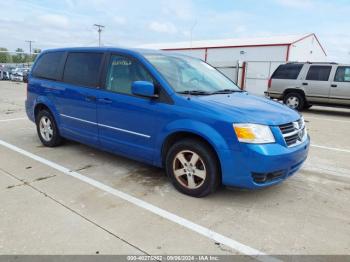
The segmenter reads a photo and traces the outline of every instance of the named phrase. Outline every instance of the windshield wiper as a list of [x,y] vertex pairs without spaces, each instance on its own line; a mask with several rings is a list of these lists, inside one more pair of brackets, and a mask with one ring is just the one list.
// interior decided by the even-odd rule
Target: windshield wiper
[[176,92],[180,94],[196,95],[210,95],[213,93],[209,92],[200,90],[184,90],[186,91],[182,91]]
[[243,90],[233,89],[222,89],[224,90],[220,90],[210,93],[213,94],[228,94],[236,92],[244,92]]

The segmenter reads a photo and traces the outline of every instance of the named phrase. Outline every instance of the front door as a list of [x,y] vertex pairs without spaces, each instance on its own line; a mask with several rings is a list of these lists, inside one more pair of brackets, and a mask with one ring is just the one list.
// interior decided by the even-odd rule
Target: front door
[[152,162],[154,151],[153,145],[156,120],[155,112],[159,103],[157,99],[139,97],[132,94],[131,90],[131,86],[134,81],[149,81],[155,83],[154,79],[139,61],[130,57],[116,54],[110,56],[107,69],[106,77],[105,90],[100,90],[97,100],[97,113],[100,144],[109,150],[136,159],[142,160],[148,162]]

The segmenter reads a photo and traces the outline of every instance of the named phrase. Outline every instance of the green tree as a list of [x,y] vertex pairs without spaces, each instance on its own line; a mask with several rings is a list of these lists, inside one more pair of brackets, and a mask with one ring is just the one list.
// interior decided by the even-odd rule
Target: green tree
[[9,53],[7,52],[8,50],[9,49],[5,48],[0,47],[0,63],[11,63],[12,61],[11,62],[11,57]]
[[19,48],[16,49],[16,53],[17,54],[13,55],[12,59],[14,63],[24,63],[26,59],[26,55],[23,53],[24,51],[23,49]]

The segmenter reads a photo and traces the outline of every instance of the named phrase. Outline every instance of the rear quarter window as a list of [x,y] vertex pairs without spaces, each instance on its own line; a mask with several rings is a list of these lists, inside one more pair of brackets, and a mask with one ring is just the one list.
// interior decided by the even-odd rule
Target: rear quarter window
[[52,52],[41,55],[37,62],[32,71],[32,74],[34,77],[47,79],[54,80],[59,80],[61,77],[61,66],[63,62],[65,52]]
[[64,82],[73,84],[81,86],[92,87],[97,87],[99,83],[99,75],[103,54],[101,53],[69,53],[65,66],[63,78]]
[[331,66],[310,66],[309,70],[306,77],[306,80],[317,81],[327,81],[329,80],[329,76],[332,68]]
[[273,74],[272,77],[274,79],[297,79],[298,76],[303,66],[302,64],[283,64],[285,65],[280,65]]

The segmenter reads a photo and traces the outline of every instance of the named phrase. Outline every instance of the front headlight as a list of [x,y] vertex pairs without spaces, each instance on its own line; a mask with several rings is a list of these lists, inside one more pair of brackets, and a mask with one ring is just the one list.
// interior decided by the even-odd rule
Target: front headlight
[[241,123],[237,124],[233,124],[233,127],[239,141],[245,143],[263,144],[268,143],[274,143],[275,139],[273,135],[269,126],[257,124]]

